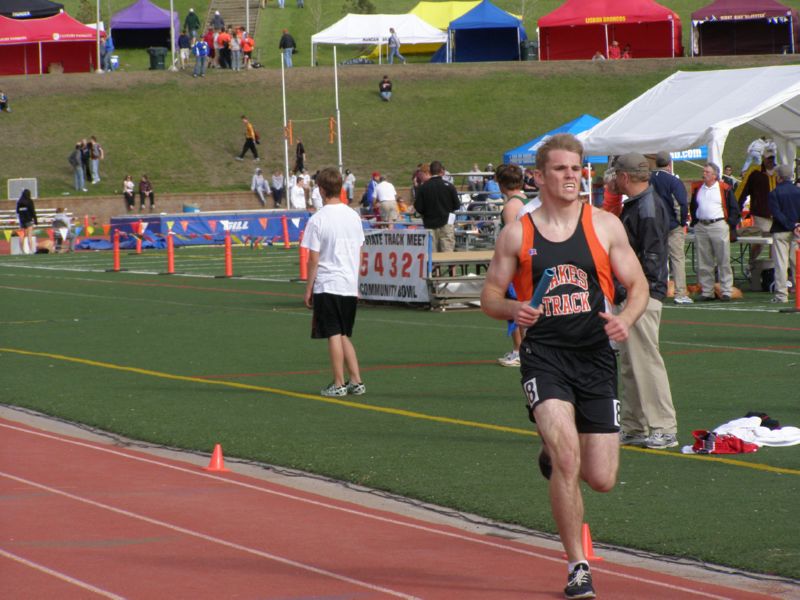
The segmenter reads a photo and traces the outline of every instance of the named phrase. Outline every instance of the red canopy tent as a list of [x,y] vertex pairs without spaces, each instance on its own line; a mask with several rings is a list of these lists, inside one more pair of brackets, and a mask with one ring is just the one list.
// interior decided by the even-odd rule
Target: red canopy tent
[[539,60],[588,60],[599,50],[608,56],[608,49],[612,41],[618,41],[621,47],[629,45],[634,58],[673,57],[682,55],[681,22],[677,13],[650,0],[568,0],[561,7],[539,19]]
[[64,72],[88,72],[92,70],[96,53],[96,31],[74,19],[64,12],[54,16],[45,18],[17,20],[0,16],[0,75],[39,74],[47,72],[52,64],[57,63],[62,66]]

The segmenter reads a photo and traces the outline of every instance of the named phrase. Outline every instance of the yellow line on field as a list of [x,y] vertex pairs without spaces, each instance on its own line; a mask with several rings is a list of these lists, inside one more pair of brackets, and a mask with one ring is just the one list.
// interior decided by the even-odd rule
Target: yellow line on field
[[[80,364],[172,380],[268,393],[288,397],[299,398],[357,409],[435,422],[534,437],[538,437],[537,433],[530,430],[427,414],[395,408],[384,407],[312,394],[308,394],[264,386],[179,375],[51,353],[27,351],[19,349],[0,347],[0,353],[5,352],[21,355],[47,358]],[[708,461],[761,471],[792,475],[800,475],[800,470],[784,468],[716,456],[687,454],[627,446],[623,450],[676,458]]]
[[194,383],[270,393],[290,397],[299,398],[353,408],[406,417],[450,424],[459,425],[495,431],[531,436],[536,436],[534,432],[528,430],[485,423],[432,415],[388,407],[383,407],[345,400],[263,386],[179,375],[114,364],[50,353],[29,351],[18,349],[0,347],[0,353],[4,352],[52,359],[160,378]]

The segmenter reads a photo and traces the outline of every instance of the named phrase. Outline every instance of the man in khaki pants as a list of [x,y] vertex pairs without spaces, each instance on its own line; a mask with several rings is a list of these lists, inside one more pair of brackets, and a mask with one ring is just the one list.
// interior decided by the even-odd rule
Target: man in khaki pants
[[666,204],[655,192],[650,182],[649,162],[642,154],[628,153],[617,158],[613,164],[612,190],[626,195],[620,217],[626,231],[630,244],[642,266],[649,288],[648,304],[644,313],[630,329],[628,340],[620,344],[620,372],[623,394],[620,404],[621,444],[661,449],[677,446],[677,421],[665,365],[659,349],[659,331],[663,299],[666,295],[668,275],[667,269],[669,224],[669,216]]

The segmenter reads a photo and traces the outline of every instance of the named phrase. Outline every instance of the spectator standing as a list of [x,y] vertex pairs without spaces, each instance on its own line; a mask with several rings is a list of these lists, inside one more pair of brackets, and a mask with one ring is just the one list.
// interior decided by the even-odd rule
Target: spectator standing
[[204,77],[205,75],[209,53],[209,44],[203,39],[197,39],[194,44],[192,51],[195,56],[195,65],[193,73],[193,77]]
[[608,53],[608,58],[612,60],[617,60],[621,59],[622,55],[620,47],[618,41],[614,40],[609,48]]
[[[800,227],[800,188],[793,184],[793,173],[790,165],[781,165],[777,170],[778,183],[775,189],[770,192],[768,199],[771,212],[773,216],[771,229],[773,241],[772,251],[775,270],[775,292],[771,302],[776,303],[788,303],[788,279],[787,275],[790,268],[793,273],[797,274],[796,254],[792,249],[793,231]],[[796,288],[795,294],[800,293]]]
[[245,141],[240,155],[236,156],[236,160],[242,161],[247,150],[251,151],[253,155],[253,160],[257,162],[259,160],[258,152],[256,147],[257,137],[255,130],[252,124],[245,115],[241,115],[241,120],[245,127]]
[[6,92],[0,89],[0,112],[5,112],[10,113],[11,111],[9,104],[8,96]]
[[[311,207],[315,213],[323,208],[323,200],[321,192],[319,187],[316,181],[316,177],[315,175],[313,186],[311,191],[310,198]],[[319,175],[319,172],[316,174]]]
[[621,444],[661,449],[677,446],[677,421],[665,365],[659,350],[659,332],[663,300],[667,293],[670,220],[671,211],[650,182],[651,176],[648,160],[639,153],[630,153],[619,156],[613,164],[614,174],[613,183],[617,190],[628,197],[623,202],[621,218],[629,242],[641,265],[648,283],[649,297],[645,311],[628,332],[628,339],[620,344],[620,375],[624,392],[620,406]]
[[738,182],[733,176],[733,169],[731,165],[728,164],[724,166],[723,173],[721,180],[730,186],[733,190],[736,195],[736,191]]
[[213,67],[218,57],[217,55],[216,40],[216,33],[212,27],[209,27],[202,39],[206,42],[207,48],[207,54],[206,54],[211,62],[211,67]]
[[304,146],[302,140],[302,138],[298,137],[295,154],[295,164],[293,170],[294,173],[302,173],[305,169],[306,154]]
[[90,143],[85,139],[81,139],[81,160],[84,171],[84,177],[85,181],[91,181],[91,148]]
[[481,173],[480,169],[477,163],[474,163],[470,172],[475,174],[467,176],[468,192],[477,192],[483,190],[483,177]]
[[133,212],[135,205],[135,186],[131,175],[126,175],[122,183],[123,191],[123,196],[127,212]]
[[218,54],[219,54],[218,63],[219,67],[223,69],[230,69],[232,66],[232,62],[231,41],[232,37],[230,33],[224,29],[220,31],[219,30],[216,41],[216,45],[219,49]]
[[388,59],[389,64],[393,64],[393,61],[395,56],[405,64],[406,60],[400,53],[399,48],[400,50],[401,43],[397,34],[394,28],[390,28],[390,35],[388,41],[389,54]]
[[111,35],[107,35],[103,32],[104,41],[103,45],[101,58],[103,71],[108,72],[112,71],[111,58],[115,49],[114,43]]
[[225,27],[225,23],[223,18],[221,15],[219,10],[216,10],[212,18],[211,23],[212,28],[217,31],[222,31]]
[[685,268],[685,229],[688,223],[688,203],[686,189],[682,182],[672,173],[672,159],[669,152],[662,151],[657,154],[655,161],[656,169],[650,174],[650,182],[659,198],[664,202],[668,212],[669,224],[668,247],[669,247],[668,258],[669,269],[674,281],[674,304],[690,304],[694,302],[687,294]]
[[140,212],[144,210],[147,202],[149,202],[149,210],[152,212],[155,206],[154,193],[152,183],[147,175],[143,174],[138,185],[140,200]]
[[279,48],[283,54],[284,68],[290,68],[293,66],[292,61],[292,55],[296,48],[296,43],[294,39],[287,29],[282,29],[282,35],[279,42]]
[[415,203],[416,212],[422,216],[424,227],[433,231],[433,252],[449,252],[455,249],[455,238],[454,225],[455,217],[454,212],[459,209],[460,203],[457,192],[454,186],[443,179],[444,167],[440,161],[432,161],[430,165],[430,179],[423,184],[418,190]]
[[[765,149],[760,167],[756,165],[743,174],[742,184],[736,190],[735,196],[738,202],[739,210],[743,211],[746,200],[749,196],[749,213],[753,220],[753,226],[761,237],[770,235],[772,220],[768,198],[770,192],[775,188],[776,182],[775,172],[776,160],[774,152]],[[757,261],[763,249],[763,244],[750,244],[749,267],[751,272],[755,270]]]
[[382,79],[379,84],[379,92],[380,96],[383,101],[390,101],[392,94],[392,83],[388,76],[389,75],[384,75]]
[[241,33],[240,30],[230,30],[231,69],[235,71],[241,71],[243,61],[242,58]]
[[345,176],[343,185],[346,193],[347,199],[348,204],[352,204],[354,194],[356,179],[356,177],[349,169],[345,169]]
[[92,184],[98,184],[101,180],[99,174],[99,167],[100,161],[104,159],[104,151],[102,147],[98,142],[95,136],[91,136],[90,151],[92,182]]
[[73,170],[74,182],[75,191],[81,191],[85,192],[89,191],[85,187],[85,174],[82,162],[82,157],[81,142],[77,142],[74,149],[69,155],[68,160]]
[[185,30],[180,33],[180,35],[177,42],[179,50],[180,69],[183,70],[187,67],[191,50],[191,39]]
[[767,136],[762,136],[752,141],[749,145],[746,152],[747,156],[741,170],[744,175],[751,165],[760,165],[762,162],[762,157],[767,146]]
[[24,236],[21,241],[23,254],[35,254],[37,249],[36,239],[34,233],[34,225],[38,225],[38,220],[34,204],[30,190],[26,188],[22,192],[16,206],[16,211],[19,223]]
[[690,206],[691,222],[694,228],[697,257],[697,276],[701,291],[701,299],[705,301],[716,301],[715,288],[715,268],[719,270],[720,300],[726,302],[731,300],[733,284],[733,275],[730,263],[730,242],[736,240],[736,227],[739,220],[739,209],[730,187],[719,179],[719,166],[708,162],[703,169],[703,181],[693,185]]
[[380,172],[372,172],[372,175],[361,201],[361,212],[363,216],[374,215],[373,206],[375,199],[375,190],[381,178]]
[[243,55],[244,67],[246,69],[252,69],[252,52],[255,46],[255,42],[252,36],[248,32],[244,31],[242,34],[241,47]]
[[391,228],[398,219],[398,214],[397,193],[395,188],[392,183],[388,181],[385,177],[381,177],[379,182],[375,189],[375,196],[378,203],[380,214],[380,220]]
[[299,176],[295,176],[294,181],[289,189],[288,208],[296,210],[304,210],[307,208],[306,193],[303,179]]
[[281,206],[285,190],[285,182],[283,172],[279,170],[276,170],[271,177],[270,188],[273,198],[274,205],[276,208]]
[[[580,201],[579,182],[584,149],[573,136],[561,134],[551,137],[537,152],[535,176],[543,205],[530,215],[502,229],[481,295],[481,309],[492,318],[512,321],[526,330],[520,353],[523,390],[527,400],[529,418],[535,422],[543,442],[540,469],[549,482],[549,496],[553,515],[567,558],[566,598],[595,598],[590,568],[580,539],[584,513],[580,479],[598,492],[609,492],[616,483],[619,460],[617,382],[616,358],[609,341],[622,342],[647,305],[647,283],[619,220]],[[546,268],[555,268],[557,276],[539,308],[526,302],[504,298],[512,279],[518,289],[535,289]],[[618,315],[611,314],[604,309],[614,298],[612,275],[627,289],[628,303]],[[570,312],[552,309],[562,306],[559,299],[572,296],[586,298]],[[596,253],[598,240],[604,251]]]
[[[357,213],[341,202],[340,197],[342,182],[340,173],[335,168],[326,168],[321,171],[317,180],[325,205],[308,220],[301,245],[309,250],[308,267],[308,276],[304,298],[305,305],[313,311],[311,338],[316,339],[327,339],[328,349],[333,375],[333,382],[319,392],[324,396],[333,397],[364,394],[366,390],[361,377],[356,351],[351,341],[356,314],[361,247],[365,240],[361,221]],[[345,372],[349,373],[349,379],[345,379]]]
[[297,0],[296,5],[297,3],[297,8],[304,8],[304,0]]
[[186,16],[184,23],[184,29],[191,41],[197,38],[200,30],[201,25],[200,20],[193,8],[190,8]]

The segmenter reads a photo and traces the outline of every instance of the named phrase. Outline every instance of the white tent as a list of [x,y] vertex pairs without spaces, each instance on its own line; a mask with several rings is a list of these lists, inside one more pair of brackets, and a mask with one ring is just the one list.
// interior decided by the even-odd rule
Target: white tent
[[409,14],[380,14],[376,15],[360,14],[347,14],[344,18],[322,31],[315,34],[311,37],[311,65],[315,66],[316,48],[317,44],[340,45],[376,45],[381,46],[387,44],[390,34],[389,29],[393,27],[402,44],[443,44],[447,42],[447,34],[427,23],[415,15]]
[[677,72],[626,105],[591,129],[576,136],[583,142],[587,154],[615,155],[629,152],[652,153],[660,151],[679,151],[708,144],[708,161],[721,166],[724,146],[730,130],[746,122],[775,139],[782,162],[793,163],[800,140],[800,66],[773,66],[769,67],[693,72]]

